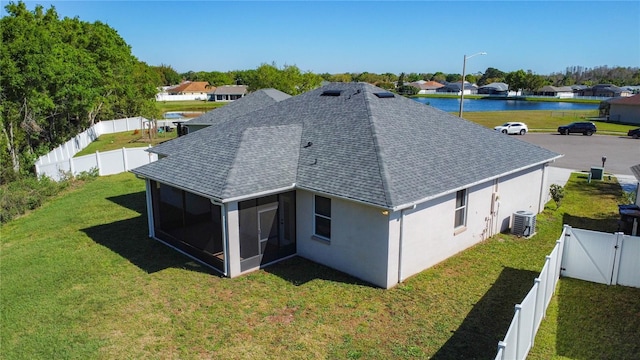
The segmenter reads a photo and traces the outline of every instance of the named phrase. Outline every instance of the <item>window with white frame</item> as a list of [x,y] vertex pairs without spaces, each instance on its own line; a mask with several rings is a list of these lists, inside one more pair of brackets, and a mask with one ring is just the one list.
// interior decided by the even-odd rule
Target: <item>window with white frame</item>
[[329,240],[331,239],[331,199],[317,195],[315,195],[314,200],[314,234],[319,237]]
[[466,220],[467,198],[467,191],[468,190],[464,189],[457,192],[456,195],[455,221],[454,227],[457,228],[462,227],[466,225]]

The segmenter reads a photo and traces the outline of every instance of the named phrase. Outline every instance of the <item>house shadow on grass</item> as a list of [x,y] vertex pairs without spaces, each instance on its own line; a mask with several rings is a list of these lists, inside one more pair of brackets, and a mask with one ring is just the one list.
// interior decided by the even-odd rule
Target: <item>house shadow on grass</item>
[[574,216],[570,214],[563,214],[563,223],[575,228],[602,232],[611,233],[618,231],[618,223],[619,217],[603,215],[605,217],[596,219],[587,217]]
[[640,326],[640,289],[622,286],[611,286],[574,279],[562,278],[559,283],[556,294],[558,301],[556,348],[557,355],[572,359],[582,360],[599,359],[640,359],[640,344],[639,340]]
[[169,268],[182,268],[194,271],[216,274],[214,271],[196,262],[163,244],[149,238],[144,191],[115,197],[107,198],[118,205],[138,212],[141,216],[82,229],[92,240],[118,254],[139,268],[148,273],[152,273]]
[[461,325],[431,359],[443,360],[448,359],[494,359],[497,353],[498,342],[504,339],[515,312],[515,305],[521,302],[533,286],[535,278],[539,276],[538,272],[508,268],[504,268],[492,286],[474,306]]
[[351,276],[339,271],[314,262],[303,258],[299,256],[295,256],[264,268],[263,271],[279,277],[297,286],[303,285],[314,280],[319,280],[343,283],[377,288],[377,286]]

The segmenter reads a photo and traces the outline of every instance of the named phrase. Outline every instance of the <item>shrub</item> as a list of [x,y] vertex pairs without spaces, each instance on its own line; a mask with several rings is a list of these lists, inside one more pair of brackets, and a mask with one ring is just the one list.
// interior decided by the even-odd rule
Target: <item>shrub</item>
[[550,187],[550,193],[551,197],[556,204],[556,209],[559,208],[561,202],[564,196],[564,191],[563,187],[557,184],[552,184]]

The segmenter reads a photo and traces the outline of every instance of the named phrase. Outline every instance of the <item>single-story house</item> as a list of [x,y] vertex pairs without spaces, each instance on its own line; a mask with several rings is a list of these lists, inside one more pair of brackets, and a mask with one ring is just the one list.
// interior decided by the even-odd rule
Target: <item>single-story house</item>
[[341,271],[383,288],[388,288],[511,226],[512,214],[517,211],[541,212],[548,197],[547,166],[561,155],[473,123],[366,83],[331,83],[320,88],[278,102],[265,108],[223,121],[148,149],[159,156],[159,160],[131,171],[146,181],[149,235],[230,277],[235,277],[296,255]]
[[187,132],[191,133],[218,122],[222,122],[254,111],[260,110],[292,96],[275,89],[261,89],[245,96],[224,106],[207,112],[200,116],[184,122],[183,125],[188,129]]
[[247,85],[224,85],[222,86],[218,86],[213,93],[210,99],[211,101],[224,102],[228,102],[237,100],[243,97],[247,94]]
[[410,83],[407,85],[413,86],[419,89],[418,94],[435,94],[437,89],[438,89],[444,86],[444,85],[435,81],[427,81],[421,80],[419,81]]
[[549,96],[559,98],[574,98],[574,91],[572,87],[568,86],[557,87],[555,86],[547,85],[534,92],[534,95]]
[[509,95],[509,86],[505,83],[497,82],[478,87],[477,94],[484,94],[496,96],[505,96]]
[[[448,83],[443,86],[436,89],[436,93],[454,93],[460,95],[461,91],[461,82],[451,82],[453,83]],[[476,85],[465,81],[464,84],[464,94],[467,95],[472,94],[476,94],[478,89]]]
[[618,97],[601,102],[599,109],[600,111],[600,116],[606,118],[610,121],[631,124],[636,124],[640,125],[640,94],[627,97]]
[[606,97],[625,97],[630,96],[633,94],[629,91],[621,88],[611,84],[599,84],[594,86],[580,91],[579,94],[581,96]]
[[192,81],[185,81],[178,85],[164,89],[161,93],[156,94],[156,101],[173,101],[204,100],[208,100],[216,88],[212,86],[210,86],[208,82]]

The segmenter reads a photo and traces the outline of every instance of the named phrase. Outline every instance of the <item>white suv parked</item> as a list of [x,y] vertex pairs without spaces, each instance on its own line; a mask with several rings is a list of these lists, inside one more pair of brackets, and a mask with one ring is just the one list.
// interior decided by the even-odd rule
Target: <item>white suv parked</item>
[[495,130],[499,131],[505,134],[517,134],[524,135],[527,131],[528,133],[528,128],[526,124],[521,122],[509,122],[502,125],[494,127],[494,131]]

